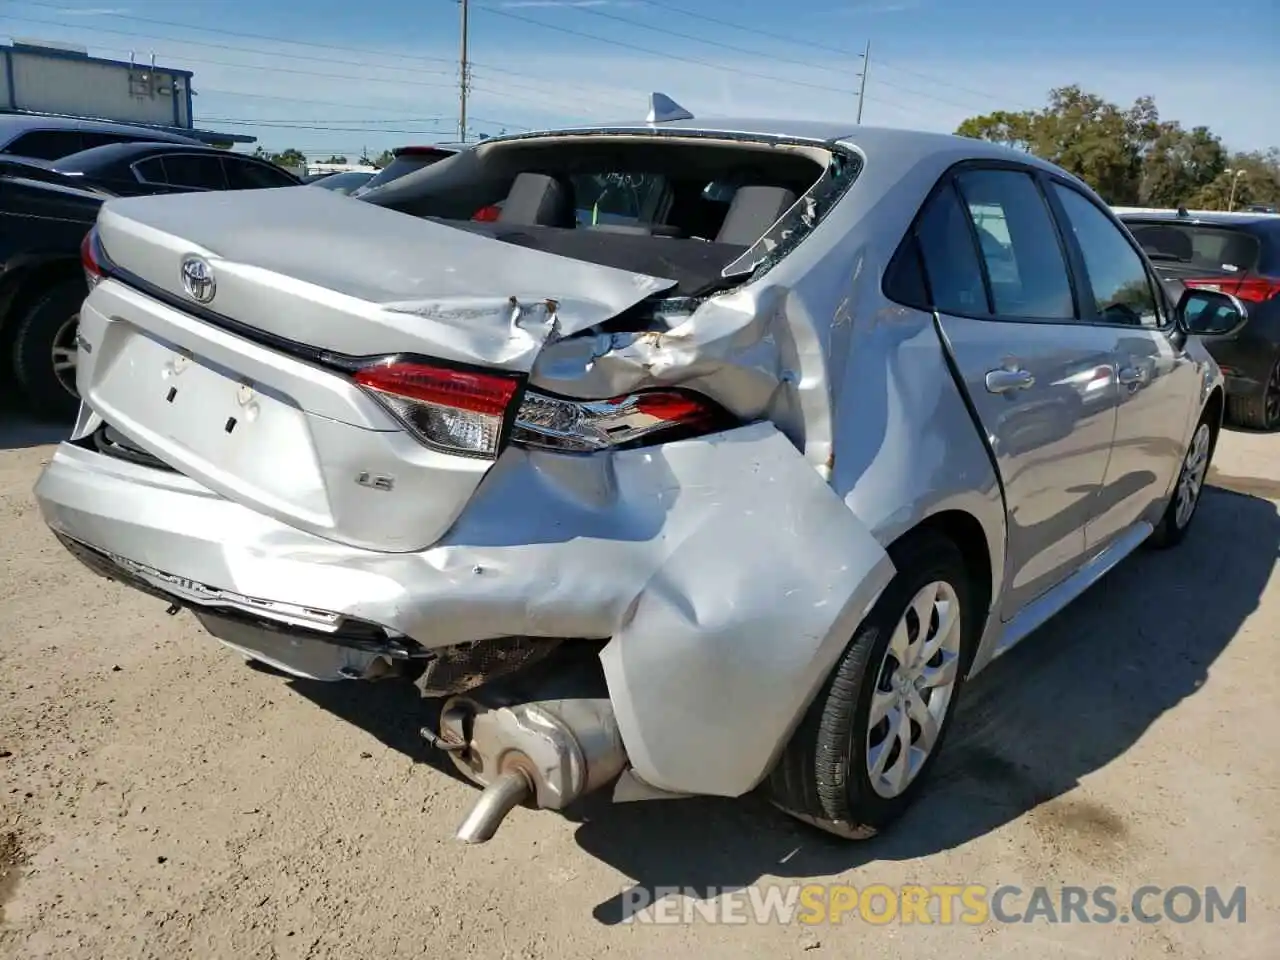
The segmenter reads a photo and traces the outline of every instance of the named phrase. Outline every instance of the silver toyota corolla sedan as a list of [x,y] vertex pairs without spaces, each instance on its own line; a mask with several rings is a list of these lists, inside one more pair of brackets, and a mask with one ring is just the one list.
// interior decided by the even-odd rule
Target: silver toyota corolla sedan
[[1230,332],[1245,311],[1229,294],[1194,289],[1172,304],[1134,240],[1089,187],[1048,163],[977,140],[856,125],[752,120],[701,122],[659,95],[645,122],[497,138],[353,199],[297,189],[110,200],[83,246],[91,292],[80,313],[79,420],[36,489],[46,523],[86,566],[192,615],[238,654],[297,676],[329,680],[412,682],[441,709],[423,735],[484,789],[458,836],[484,841],[517,803],[555,809],[607,785],[618,800],[763,791],[784,811],[848,839],[872,836],[905,810],[937,756],[965,682],[1144,544],[1175,545],[1188,533],[1222,419],[1222,376],[1193,334]]

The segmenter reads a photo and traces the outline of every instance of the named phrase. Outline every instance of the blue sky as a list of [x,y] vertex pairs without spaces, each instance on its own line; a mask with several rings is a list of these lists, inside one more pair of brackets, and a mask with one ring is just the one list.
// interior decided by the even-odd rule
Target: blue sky
[[[651,90],[665,91],[698,115],[793,116],[814,119],[851,119],[856,115],[861,50],[872,43],[863,123],[948,131],[973,114],[1041,106],[1051,87],[1075,83],[1123,104],[1150,93],[1166,119],[1211,126],[1232,148],[1257,149],[1280,144],[1280,7],[1275,0],[1222,0],[1210,6],[1188,0],[1077,0],[1073,3],[994,0],[471,0],[472,135],[577,122],[638,119]],[[197,124],[255,135],[272,150],[295,145],[309,154],[376,152],[403,143],[456,139],[459,9],[456,0],[307,0],[6,0],[0,7],[0,36],[77,42],[95,55],[127,59],[129,52],[193,71]]]

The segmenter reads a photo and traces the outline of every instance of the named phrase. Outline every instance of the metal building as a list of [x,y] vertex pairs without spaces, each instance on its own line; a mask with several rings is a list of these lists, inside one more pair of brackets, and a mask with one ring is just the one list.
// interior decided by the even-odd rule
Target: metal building
[[15,39],[11,45],[0,45],[0,112],[54,115],[155,126],[221,146],[256,142],[256,137],[195,129],[192,114],[192,72],[155,65],[153,56],[149,62],[120,61],[89,56],[86,47],[42,41]]

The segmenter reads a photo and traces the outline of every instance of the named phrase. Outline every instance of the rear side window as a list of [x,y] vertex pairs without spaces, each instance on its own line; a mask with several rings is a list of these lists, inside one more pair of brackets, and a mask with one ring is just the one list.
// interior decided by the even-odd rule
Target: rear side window
[[44,160],[56,160],[80,151],[83,143],[80,132],[73,130],[38,130],[22,134],[9,143],[4,152],[13,155]]
[[1008,170],[973,170],[962,173],[957,180],[977,237],[989,281],[995,315],[1013,318],[1070,321],[1076,317],[1067,263],[1048,207],[1030,174]]
[[1162,321],[1151,279],[1141,257],[1118,227],[1093,203],[1074,189],[1055,183],[1053,187],[1078,242],[1099,318],[1107,322],[1152,327],[1160,326]]
[[227,184],[220,157],[198,154],[168,154],[162,157],[165,172],[166,182],[171,185],[193,189],[208,189],[219,190],[226,189]]
[[139,178],[144,182],[155,184],[166,184],[164,165],[160,158],[152,158],[140,162],[134,165],[134,169]]
[[948,185],[934,196],[922,211],[916,227],[916,234],[934,306],[939,312],[973,316],[988,316],[989,309],[981,268],[974,245],[967,215],[954,189]]
[[230,157],[221,158],[229,188],[233,190],[283,187],[296,185],[296,181],[283,171],[274,169],[266,165]]
[[1246,232],[1227,228],[1173,223],[1149,223],[1129,223],[1129,229],[1135,239],[1155,264],[1181,266],[1213,273],[1236,273],[1256,269],[1259,260],[1260,246],[1257,239]]

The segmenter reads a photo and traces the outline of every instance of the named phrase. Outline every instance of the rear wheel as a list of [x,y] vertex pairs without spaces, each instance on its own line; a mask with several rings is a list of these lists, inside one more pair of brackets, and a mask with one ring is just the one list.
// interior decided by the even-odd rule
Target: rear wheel
[[952,715],[974,640],[975,627],[969,606],[970,592],[966,567],[959,549],[948,539],[931,531],[921,531],[896,544],[889,552],[899,572],[857,631],[766,784],[772,801],[785,811],[828,832],[850,839],[865,839],[879,832],[906,810],[918,792],[939,751]]
[[78,314],[86,294],[84,282],[78,279],[65,281],[49,289],[18,322],[13,349],[14,376],[20,390],[37,415],[60,419],[72,419],[77,412],[79,401],[75,380],[76,375]]
[[1231,421],[1239,425],[1257,430],[1272,431],[1280,428],[1280,358],[1272,367],[1262,391],[1258,395],[1236,396],[1228,397],[1228,416]]

